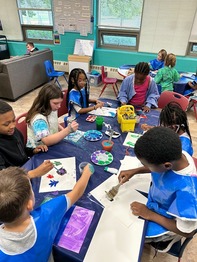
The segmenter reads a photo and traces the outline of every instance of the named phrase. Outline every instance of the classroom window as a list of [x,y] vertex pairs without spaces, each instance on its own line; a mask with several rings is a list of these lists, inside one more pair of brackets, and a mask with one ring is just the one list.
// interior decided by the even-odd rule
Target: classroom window
[[53,43],[53,26],[52,11],[52,7],[51,0],[17,0],[18,8],[19,15],[23,33],[24,39],[26,41],[30,41],[44,43]]
[[118,49],[129,50],[137,50],[139,41],[139,35],[141,23],[141,19],[143,7],[143,0],[115,0],[117,1],[109,0],[100,0],[98,4],[98,46],[102,48]]

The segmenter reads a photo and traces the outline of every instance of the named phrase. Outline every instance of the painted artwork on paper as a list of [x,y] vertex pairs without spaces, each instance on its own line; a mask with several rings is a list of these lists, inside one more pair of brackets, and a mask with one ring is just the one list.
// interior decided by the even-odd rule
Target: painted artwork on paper
[[116,110],[115,108],[103,107],[102,108],[98,108],[95,110],[90,111],[89,114],[92,114],[98,116],[114,117],[116,116]]
[[68,222],[58,243],[58,247],[59,246],[72,251],[76,253],[79,253],[82,246],[87,233],[94,215],[95,211],[91,210],[77,206],[74,209]]
[[71,133],[64,138],[64,140],[69,141],[75,143],[77,143],[80,138],[83,137],[83,136],[85,132],[84,132],[80,130],[77,130],[73,133]]
[[141,135],[141,134],[134,133],[130,132],[128,132],[128,133],[123,144],[125,146],[134,148],[136,142]]
[[67,190],[71,190],[74,186],[76,182],[76,168],[75,157],[69,157],[71,158],[52,159],[51,162],[53,163],[54,167],[53,169],[48,172],[48,173],[41,177],[39,192],[41,193],[46,192],[63,191]]

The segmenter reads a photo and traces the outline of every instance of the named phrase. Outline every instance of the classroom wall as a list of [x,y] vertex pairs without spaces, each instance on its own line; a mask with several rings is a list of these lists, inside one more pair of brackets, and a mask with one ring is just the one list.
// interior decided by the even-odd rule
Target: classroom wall
[[[153,24],[157,23],[161,33],[161,24],[155,15],[155,19],[151,19],[149,23],[149,29],[142,30],[141,35],[140,52],[121,51],[97,48],[96,44],[93,56],[92,64],[97,65],[103,65],[113,67],[117,67],[123,64],[135,64],[141,61],[147,62],[155,57],[160,48],[165,48],[162,44],[161,38],[162,36],[166,42],[166,37],[169,37],[167,27],[166,25],[161,37],[156,36],[152,41],[152,50],[150,47],[150,38],[145,37],[148,31],[151,27],[151,23]],[[82,37],[79,33],[75,33],[67,32],[63,35],[61,35],[61,44],[57,45],[35,44],[40,50],[47,47],[53,50],[54,56],[54,60],[64,61],[68,61],[68,55],[73,53],[74,49],[75,39],[89,39],[97,41],[97,0],[94,0],[94,14],[93,33],[88,35],[87,37]],[[196,72],[197,66],[197,58],[187,56],[183,55],[177,55],[177,62],[176,66],[177,70],[184,71],[189,71]],[[23,55],[26,51],[26,43],[21,41],[9,41],[9,47],[11,55]],[[190,0],[193,8],[189,8],[190,11],[190,19],[186,18],[187,22],[184,30],[190,32],[192,28],[192,24],[191,21],[193,21],[195,17],[195,9],[197,8],[197,2],[194,0]],[[181,13],[180,8],[180,3],[185,6],[186,1],[188,5],[188,0],[181,0],[179,1],[173,1],[174,5],[172,11],[176,8],[175,4],[179,5],[179,20],[180,16],[183,21],[187,13],[186,11]],[[175,37],[173,39],[169,39],[169,41],[173,40],[173,48],[171,49],[169,44],[167,49],[168,52],[173,52],[176,54],[174,46],[176,44],[179,51],[180,39]],[[160,6],[161,11],[165,7],[164,3],[166,3],[166,10],[169,10],[169,5],[171,2],[163,0],[157,0],[157,11]],[[146,0],[144,7],[144,13],[148,12],[149,13],[147,4],[151,0]],[[168,22],[171,16],[174,22],[174,19],[173,15],[166,18]],[[188,41],[189,33],[187,33],[185,41]],[[180,27],[177,27],[178,33],[180,33]],[[173,34],[176,36],[176,29]],[[169,22],[167,26],[172,26]],[[15,16],[18,10],[15,10]],[[147,51],[146,48],[146,40],[147,42]],[[157,30],[153,33],[156,34]],[[152,5],[152,9],[155,7]],[[11,12],[14,12],[13,8]],[[194,17],[191,18],[192,14]]]

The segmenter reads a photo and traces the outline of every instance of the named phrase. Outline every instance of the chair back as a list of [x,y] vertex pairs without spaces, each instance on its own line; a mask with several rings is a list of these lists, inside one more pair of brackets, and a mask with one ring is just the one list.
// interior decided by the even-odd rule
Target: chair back
[[54,71],[54,68],[50,60],[46,60],[45,62],[44,60],[45,69],[48,76],[51,77],[51,75]]
[[101,66],[101,71],[102,81],[103,83],[106,77],[106,74],[104,68],[104,66]]
[[59,117],[67,113],[68,113],[68,109],[66,105],[66,101],[68,90],[64,90],[63,92],[62,90],[63,96],[63,100],[61,104],[61,106],[58,110],[58,117]]
[[26,117],[27,113],[24,113],[20,115],[16,118],[16,127],[22,134],[24,138],[24,142],[26,145],[27,139],[27,128]]
[[189,101],[186,97],[178,93],[171,91],[166,91],[162,92],[158,100],[158,107],[160,108],[164,108],[167,104],[171,102],[175,102],[179,104],[184,111],[186,111],[187,107],[188,107]]
[[192,157],[194,161],[196,168],[197,170],[197,158],[193,157]]

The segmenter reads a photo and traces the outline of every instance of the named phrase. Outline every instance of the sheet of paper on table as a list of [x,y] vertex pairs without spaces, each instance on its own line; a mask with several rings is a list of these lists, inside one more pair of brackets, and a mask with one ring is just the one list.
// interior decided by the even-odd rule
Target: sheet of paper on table
[[[113,175],[96,188],[89,193],[100,202],[105,208],[105,209],[109,209],[111,214],[118,219],[120,223],[129,228],[138,218],[132,214],[130,209],[130,205],[133,201],[137,201],[146,204],[147,199],[144,195],[137,191],[138,190],[142,191],[147,193],[149,189],[151,178],[150,174],[137,174],[131,179],[126,183],[121,186],[118,193],[113,201],[109,201],[106,196],[106,191],[109,191],[111,188],[119,183],[118,179],[118,175]],[[138,167],[140,166],[140,161],[136,158],[127,156],[122,162],[119,172],[122,170]]]
[[124,142],[123,144],[124,146],[128,146],[134,148],[136,142],[141,135],[141,134],[136,133],[128,132]]
[[73,211],[69,220],[58,243],[58,247],[59,246],[77,253],[79,253],[82,246],[88,230],[94,215],[95,211],[90,210],[82,207],[76,206]]
[[186,72],[181,74],[183,75],[181,76],[188,78],[195,79],[195,73],[191,72]]
[[83,138],[83,136],[85,132],[80,130],[76,130],[78,131],[71,133],[67,136],[64,138],[64,140],[76,143],[82,136]]
[[89,114],[93,114],[99,116],[115,117],[116,115],[116,110],[115,108],[103,107],[102,108],[98,108],[95,110],[90,111]]
[[138,218],[138,221],[128,228],[121,224],[117,218],[112,215],[110,209],[104,209],[93,237],[85,257],[83,261],[86,262],[109,262],[113,261],[115,262],[119,261],[128,262],[139,262],[139,256],[143,234],[144,224],[144,220]]
[[[117,184],[118,180],[116,175],[111,176],[108,180],[91,192],[97,199],[102,198],[103,203],[107,203],[104,209],[93,237],[83,262],[92,262],[92,257],[94,257],[94,262],[107,261],[111,261],[138,262],[139,260],[140,249],[143,244],[144,226],[145,221],[131,214],[130,203],[134,201],[139,201],[146,204],[147,198],[142,196],[136,189],[148,192],[150,181],[150,174],[139,174],[134,177],[128,182],[121,186],[118,193],[113,202],[105,201],[105,187],[109,190],[113,186]],[[140,161],[134,157],[126,156],[121,162],[121,167],[119,171],[142,166],[141,165]]]
[[[40,184],[39,193],[46,192],[63,191],[67,190],[71,190],[74,186],[76,182],[76,161],[75,157],[71,157],[69,158],[51,159],[51,161],[54,165],[54,168],[48,172],[48,173],[41,177]],[[58,170],[62,168],[65,169],[66,173],[64,174],[58,174]]]

